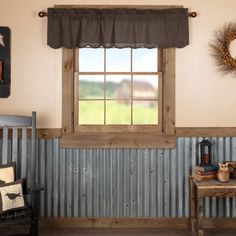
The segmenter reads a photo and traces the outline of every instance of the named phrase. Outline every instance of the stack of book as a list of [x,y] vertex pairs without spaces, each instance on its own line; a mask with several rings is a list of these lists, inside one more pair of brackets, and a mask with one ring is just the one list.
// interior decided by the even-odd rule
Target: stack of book
[[212,165],[202,166],[196,166],[193,172],[192,176],[197,180],[205,180],[218,178],[217,177],[218,168],[218,164],[210,164]]

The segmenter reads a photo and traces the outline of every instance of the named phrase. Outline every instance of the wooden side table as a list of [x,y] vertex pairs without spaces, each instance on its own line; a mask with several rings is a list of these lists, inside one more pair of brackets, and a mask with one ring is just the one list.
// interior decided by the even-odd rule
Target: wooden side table
[[204,235],[203,226],[203,198],[206,197],[236,197],[236,180],[231,180],[227,183],[220,183],[217,179],[211,180],[198,181],[191,176],[189,177],[190,195],[190,210],[191,228],[193,232],[197,232],[199,236]]

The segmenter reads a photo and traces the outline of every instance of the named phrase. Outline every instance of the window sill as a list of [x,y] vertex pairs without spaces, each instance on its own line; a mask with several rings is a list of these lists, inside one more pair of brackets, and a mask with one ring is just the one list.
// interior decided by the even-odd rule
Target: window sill
[[62,135],[61,144],[62,148],[175,148],[176,140],[174,135],[169,135],[157,133],[97,133],[82,133],[64,134]]

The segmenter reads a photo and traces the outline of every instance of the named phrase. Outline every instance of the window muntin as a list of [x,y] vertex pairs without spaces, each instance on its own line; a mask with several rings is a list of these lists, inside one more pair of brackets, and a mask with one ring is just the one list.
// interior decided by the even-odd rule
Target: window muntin
[[129,130],[132,130],[131,126],[137,131],[149,127],[154,132],[161,130],[161,121],[162,93],[161,89],[162,85],[162,74],[160,70],[160,49],[147,49],[143,48],[139,49],[132,49],[128,48],[122,49],[117,49],[113,48],[109,49],[99,48],[100,49],[85,48],[83,49],[76,49],[75,81],[74,102],[74,131],[85,131],[93,126],[94,131],[104,130],[104,125],[108,127],[108,131],[115,131],[119,130],[120,126],[129,126]]

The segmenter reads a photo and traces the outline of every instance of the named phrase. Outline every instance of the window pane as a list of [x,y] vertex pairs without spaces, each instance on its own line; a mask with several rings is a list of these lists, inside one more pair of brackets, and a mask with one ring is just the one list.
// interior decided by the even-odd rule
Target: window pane
[[158,123],[158,109],[157,102],[155,101],[133,101],[133,124],[150,124],[157,125]]
[[104,102],[102,101],[79,101],[79,123],[80,125],[85,124],[104,124]]
[[90,48],[82,48],[84,49],[79,49],[79,71],[82,72],[103,72],[104,70],[104,49],[102,48],[96,48],[98,49]]
[[109,72],[130,72],[131,70],[131,49],[128,48],[124,49],[120,49],[113,48],[109,49],[106,49],[106,71]]
[[158,97],[158,76],[148,75],[137,75],[133,77],[133,98],[146,99],[157,99]]
[[78,92],[79,90],[79,99],[99,99],[104,98],[104,76],[102,75],[79,75]]
[[157,58],[157,54],[158,50],[157,48],[151,49],[146,49],[143,48],[139,49],[133,49],[133,71],[136,72],[157,72],[158,65]]
[[106,77],[106,98],[115,99],[130,99],[131,97],[131,76],[129,75],[110,75]]
[[124,101],[120,100],[118,101],[107,101],[106,104],[106,122],[108,125],[111,124],[131,124],[131,106],[129,101],[125,100]]

